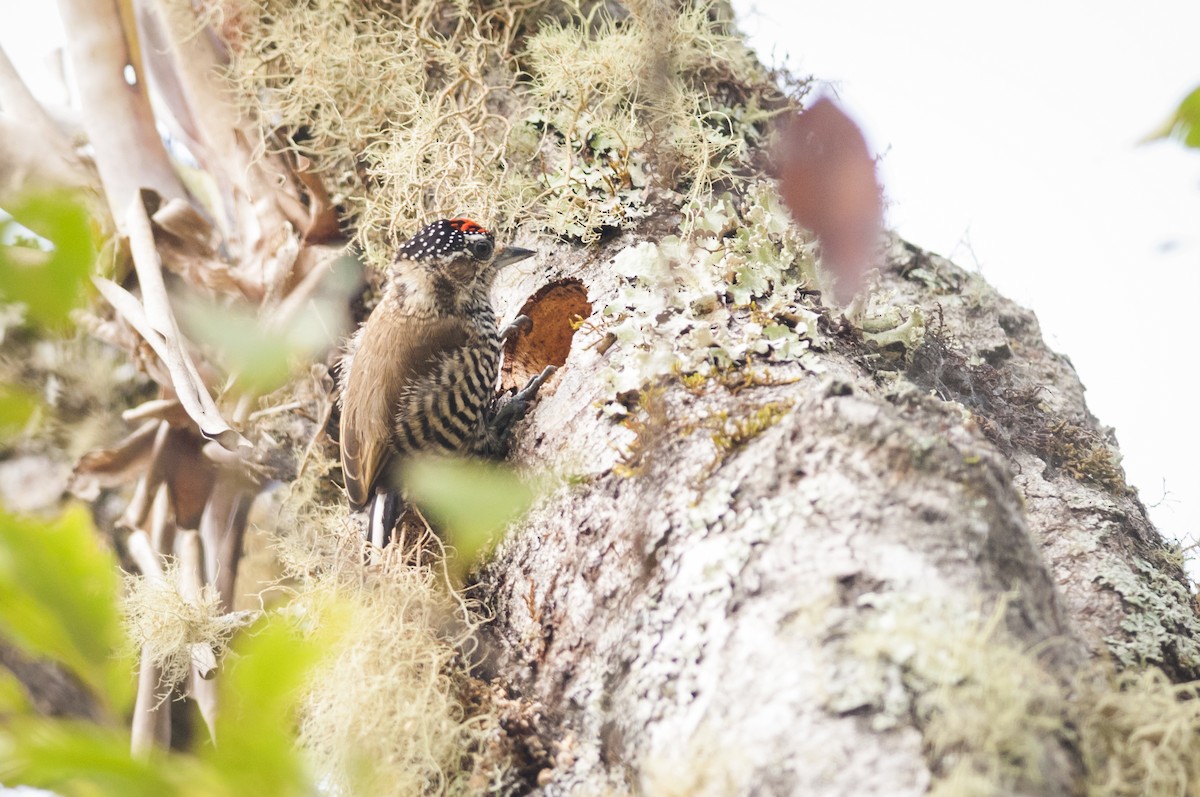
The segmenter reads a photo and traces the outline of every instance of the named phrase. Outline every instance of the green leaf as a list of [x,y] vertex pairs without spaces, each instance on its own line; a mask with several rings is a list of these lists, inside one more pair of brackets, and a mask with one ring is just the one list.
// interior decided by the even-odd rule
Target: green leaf
[[25,428],[40,404],[38,397],[35,393],[15,385],[0,383],[0,441],[16,434]]
[[[0,218],[0,299],[6,302],[20,302],[26,306],[28,320],[52,328],[67,327],[70,311],[81,304],[96,256],[92,222],[87,212],[74,196],[64,191],[26,195],[4,207],[13,218]],[[50,244],[47,250],[23,239],[23,227],[38,234]]]
[[342,258],[335,262],[325,284],[326,292],[307,302],[288,323],[275,330],[267,330],[256,313],[247,306],[230,306],[193,300],[179,303],[180,315],[189,337],[213,347],[228,372],[236,375],[239,386],[262,395],[281,386],[288,380],[295,365],[308,363],[342,337],[350,322],[345,310],[346,298],[353,286],[345,283],[352,259]]
[[1200,86],[1189,94],[1181,103],[1176,113],[1172,135],[1183,142],[1187,146],[1193,148],[1200,148]]
[[0,509],[0,633],[29,654],[54,659],[72,671],[110,710],[119,711],[127,705],[133,686],[131,662],[120,654],[126,643],[117,601],[120,585],[116,562],[111,552],[101,547],[87,511],[81,506],[73,506],[53,521],[15,516]]
[[130,742],[128,733],[84,722],[27,717],[6,725],[0,732],[0,781],[7,785],[18,784],[48,788],[65,797],[103,795],[141,797],[167,797],[185,794],[212,794],[211,790],[199,789],[201,778],[193,761],[180,756],[169,759],[134,759],[129,752]]
[[326,617],[316,638],[308,638],[289,620],[277,616],[259,623],[241,637],[223,670],[220,683],[220,710],[215,729],[216,745],[203,751],[202,760],[208,762],[232,794],[302,795],[313,791],[294,741],[295,711],[313,667],[330,646],[330,638],[338,631],[336,621]]
[[30,713],[32,706],[25,688],[21,681],[11,672],[7,670],[0,670],[0,719],[12,716]]
[[312,670],[344,625],[337,605],[323,610],[317,633],[307,637],[291,620],[277,616],[261,621],[237,641],[234,652],[223,662],[219,684],[219,707],[215,744],[202,744],[199,756],[157,750],[146,759],[131,757],[129,733],[86,722],[18,716],[0,723],[0,783],[48,787],[65,796],[160,797],[240,797],[244,795],[301,796],[317,793],[295,743],[295,711]]
[[463,574],[477,561],[488,554],[498,541],[500,532],[524,513],[533,500],[533,491],[511,469],[487,462],[431,457],[422,457],[409,460],[404,467],[402,480],[407,493],[447,536],[457,553],[457,569]]
[[265,333],[255,313],[247,307],[229,307],[192,301],[180,303],[181,319],[188,336],[217,350],[221,362],[230,373],[237,374],[239,384],[258,393],[270,392],[285,383],[290,373],[289,359],[293,349],[283,335]]
[[1198,87],[1182,100],[1179,106],[1166,122],[1146,136],[1143,143],[1169,138],[1174,138],[1190,148],[1200,148],[1200,87]]

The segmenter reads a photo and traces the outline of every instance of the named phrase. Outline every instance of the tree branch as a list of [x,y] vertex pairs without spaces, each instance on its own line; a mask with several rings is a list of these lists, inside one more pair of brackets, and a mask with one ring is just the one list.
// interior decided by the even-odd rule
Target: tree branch
[[148,99],[141,85],[142,75],[135,75],[135,85],[130,85],[125,78],[126,66],[137,66],[123,28],[116,0],[58,0],[83,109],[83,121],[111,213],[119,229],[125,228],[124,215],[142,187],[148,187],[167,198],[186,197],[186,192],[174,171],[160,138]]
[[115,283],[99,277],[93,280],[100,292],[146,341],[165,364],[170,374],[173,388],[181,404],[205,437],[216,441],[228,450],[250,450],[250,443],[224,421],[184,344],[172,311],[162,275],[162,265],[156,249],[149,219],[146,214],[143,198],[140,194],[130,206],[126,215],[131,250],[143,297],[141,302]]
[[28,89],[4,50],[0,46],[0,108],[14,119],[20,119],[25,127],[41,142],[35,150],[38,159],[53,162],[70,172],[77,173],[82,183],[82,167],[70,141]]

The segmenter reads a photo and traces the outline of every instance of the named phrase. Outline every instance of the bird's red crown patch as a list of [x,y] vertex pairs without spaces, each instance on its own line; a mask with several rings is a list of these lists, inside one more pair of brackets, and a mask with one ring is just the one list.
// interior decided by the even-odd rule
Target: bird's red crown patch
[[450,225],[464,234],[489,234],[487,230],[476,222],[466,218],[455,218],[448,221]]

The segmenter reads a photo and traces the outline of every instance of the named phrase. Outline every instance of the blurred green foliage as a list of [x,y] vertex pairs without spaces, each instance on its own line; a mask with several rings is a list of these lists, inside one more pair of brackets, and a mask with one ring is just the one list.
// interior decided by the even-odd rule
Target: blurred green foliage
[[[133,650],[123,626],[120,605],[121,583],[116,558],[101,542],[85,507],[73,506],[54,518],[17,516],[0,505],[0,638],[30,657],[55,662],[88,690],[104,717],[98,722],[37,716],[25,688],[13,673],[0,669],[0,784],[41,786],[66,796],[125,795],[303,795],[316,793],[295,743],[295,711],[312,667],[325,647],[326,629],[310,635],[280,616],[264,619],[237,639],[220,669],[218,689],[220,705],[214,745],[200,732],[199,752],[159,751],[145,758],[132,756],[126,722],[135,687]],[[69,331],[71,312],[85,301],[97,255],[93,222],[78,196],[48,192],[7,201],[0,215],[0,305],[12,305],[7,325],[28,330],[35,336]],[[275,387],[287,378],[289,361],[309,355],[344,331],[329,309],[338,301],[317,297],[276,335],[265,335],[253,314],[231,315],[224,310],[209,315],[206,340],[231,353],[232,368],[258,390]],[[0,383],[0,441],[25,429],[41,405],[39,394],[21,385]]]
[[217,745],[204,749],[201,758],[219,778],[231,795],[300,795],[313,792],[302,759],[294,744],[294,713],[310,674],[339,631],[332,608],[324,614],[321,630],[314,638],[306,638],[293,623],[277,618],[262,621],[244,634],[232,655],[237,658],[224,672],[220,685],[220,708],[216,731]]
[[[65,192],[28,194],[6,204],[4,209],[12,218],[0,218],[0,301],[25,305],[27,321],[52,329],[63,329],[68,326],[70,311],[82,302],[97,253],[92,221],[86,209],[75,195]],[[31,231],[50,244],[45,246],[28,237],[24,230]]]
[[258,394],[269,392],[284,384],[289,378],[291,357],[298,347],[289,338],[287,331],[275,334],[265,332],[256,313],[247,306],[224,306],[208,302],[190,301],[178,304],[182,322],[188,336],[215,349],[221,362],[231,374],[236,374],[239,385]]
[[[7,203],[0,215],[0,303],[20,306],[13,316],[20,326],[30,326],[53,332],[66,331],[70,325],[70,312],[83,301],[96,256],[96,249],[93,225],[85,207],[77,196],[68,192],[26,194]],[[19,386],[0,383],[0,441],[16,435],[28,424],[41,402],[36,394]],[[0,327],[0,340],[8,333]]]
[[219,360],[242,388],[259,395],[271,392],[285,384],[299,364],[305,367],[328,348],[342,339],[349,328],[348,299],[356,284],[357,263],[352,258],[344,257],[334,261],[320,292],[309,300],[287,321],[270,330],[254,309],[244,305],[223,305],[194,299],[177,302],[181,319],[189,337],[214,348]]
[[277,617],[262,623],[240,642],[234,655],[239,657],[220,686],[221,701],[216,745],[205,744],[199,755],[162,751],[144,759],[131,755],[129,733],[112,727],[74,720],[50,719],[28,715],[6,717],[0,732],[0,782],[46,787],[68,797],[144,795],[148,797],[241,797],[245,795],[299,796],[316,793],[295,743],[293,716],[303,685],[322,648],[316,640],[306,639],[290,622]]
[[132,663],[119,653],[126,647],[121,616],[115,599],[121,586],[114,555],[100,545],[87,510],[75,505],[53,520],[17,516],[0,509],[0,633],[28,654],[55,659],[86,684],[107,708],[115,712],[126,709],[132,694]]
[[1175,114],[1171,135],[1181,141],[1187,146],[1193,148],[1200,148],[1200,86],[1189,94],[1181,103]]
[[29,654],[54,660],[79,678],[110,711],[105,724],[33,715],[22,688],[11,674],[0,670],[0,783],[39,786],[70,796],[123,795],[168,796],[304,795],[316,793],[295,743],[295,711],[312,668],[337,630],[337,622],[322,623],[316,633],[308,634],[291,619],[275,616],[263,619],[239,638],[221,668],[219,686],[220,708],[215,745],[205,741],[199,754],[162,751],[144,759],[131,755],[129,733],[117,725],[130,704],[134,672],[122,628],[118,601],[120,585],[114,557],[101,546],[85,509],[73,506],[58,518],[47,520],[15,516],[0,509],[0,634]]
[[0,669],[0,718],[13,715],[27,713],[32,709],[23,685],[14,674],[6,670]]
[[1200,148],[1200,87],[1197,87],[1181,101],[1179,106],[1163,125],[1149,135],[1145,140],[1152,141],[1168,138],[1176,139],[1189,148]]
[[0,780],[7,785],[29,785],[52,789],[65,797],[98,797],[102,795],[128,795],[139,797],[218,793],[208,789],[198,790],[204,778],[198,767],[191,760],[177,761],[182,756],[173,756],[169,759],[138,759],[129,754],[129,733],[113,728],[76,720],[52,720],[31,716],[9,718],[0,734]]
[[449,563],[458,577],[464,576],[476,562],[488,555],[497,543],[504,528],[521,517],[533,501],[534,491],[508,467],[487,462],[429,456],[410,459],[404,466],[402,477],[405,492],[446,536],[455,552]]
[[36,411],[40,403],[37,395],[22,387],[10,384],[0,383],[0,441],[6,438],[17,434],[26,427]]

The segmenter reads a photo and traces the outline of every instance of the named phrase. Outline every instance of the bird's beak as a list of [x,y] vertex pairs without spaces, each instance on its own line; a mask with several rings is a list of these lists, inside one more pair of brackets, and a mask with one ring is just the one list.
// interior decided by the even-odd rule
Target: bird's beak
[[537,253],[533,250],[512,246],[508,246],[501,250],[497,255],[493,263],[493,268],[499,268],[529,258]]

